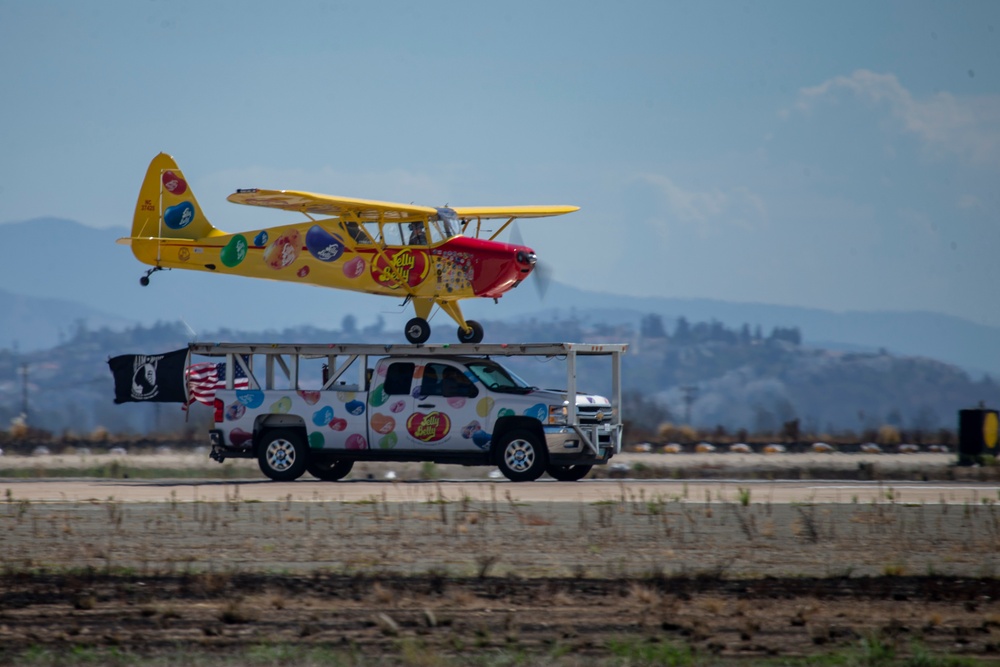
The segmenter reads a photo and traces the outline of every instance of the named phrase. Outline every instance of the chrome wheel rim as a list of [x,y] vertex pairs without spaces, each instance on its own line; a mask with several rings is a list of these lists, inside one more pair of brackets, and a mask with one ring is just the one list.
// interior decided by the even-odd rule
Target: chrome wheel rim
[[269,467],[276,471],[281,472],[286,471],[294,465],[296,458],[296,454],[295,449],[291,442],[284,439],[277,439],[269,444],[266,451],[266,457]]
[[515,472],[522,473],[528,470],[534,465],[535,459],[535,452],[533,446],[527,441],[520,438],[509,443],[506,448],[504,454],[504,459],[508,468]]

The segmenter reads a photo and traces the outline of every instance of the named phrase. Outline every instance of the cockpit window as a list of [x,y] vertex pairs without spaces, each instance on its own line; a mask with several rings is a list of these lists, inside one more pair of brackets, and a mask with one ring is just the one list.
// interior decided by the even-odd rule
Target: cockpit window
[[368,236],[363,228],[356,222],[348,221],[341,224],[349,236],[358,244],[372,244],[373,240]]
[[445,239],[450,238],[458,234],[461,229],[461,225],[456,213],[453,209],[446,207],[437,208],[437,219],[433,221],[434,226],[438,233]]

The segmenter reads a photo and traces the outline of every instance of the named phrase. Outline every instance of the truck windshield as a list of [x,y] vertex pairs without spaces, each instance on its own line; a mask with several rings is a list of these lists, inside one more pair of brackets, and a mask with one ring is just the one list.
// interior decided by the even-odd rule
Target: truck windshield
[[470,370],[489,390],[505,393],[513,393],[524,394],[536,389],[524,381],[512,372],[496,363],[488,361],[479,361],[466,364]]

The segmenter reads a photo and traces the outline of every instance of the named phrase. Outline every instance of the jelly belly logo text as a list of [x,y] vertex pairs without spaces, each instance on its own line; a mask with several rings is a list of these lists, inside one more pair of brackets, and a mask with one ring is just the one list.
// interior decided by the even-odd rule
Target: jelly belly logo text
[[450,419],[445,413],[433,412],[428,414],[414,413],[408,419],[406,425],[408,433],[420,442],[436,442],[445,437],[450,432]]
[[411,287],[419,285],[427,275],[429,266],[426,253],[405,248],[400,250],[390,250],[381,255],[372,263],[371,270],[373,279],[384,286],[395,289],[405,284]]

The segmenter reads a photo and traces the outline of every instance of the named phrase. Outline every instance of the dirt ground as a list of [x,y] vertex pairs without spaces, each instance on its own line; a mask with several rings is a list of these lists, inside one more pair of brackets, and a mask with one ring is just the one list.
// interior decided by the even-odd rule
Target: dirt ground
[[65,481],[3,479],[0,469],[0,664],[369,665],[882,664],[941,665],[1000,662],[999,497],[995,485],[921,501],[890,485],[868,484],[878,493],[826,503],[806,494],[790,501],[761,491],[766,485],[728,485],[725,495],[688,482],[688,493],[652,494],[635,481],[605,482],[614,492],[555,501],[520,489],[585,488],[581,483],[523,485],[477,479],[478,494],[457,493],[450,483],[409,483],[410,492],[398,498],[376,492],[339,498],[314,495],[337,485],[260,483],[260,488],[289,490],[283,497],[255,498],[256,481],[204,483],[220,493],[190,494],[190,482],[142,482],[158,495],[135,503],[116,493],[29,497],[27,484],[57,487]]

